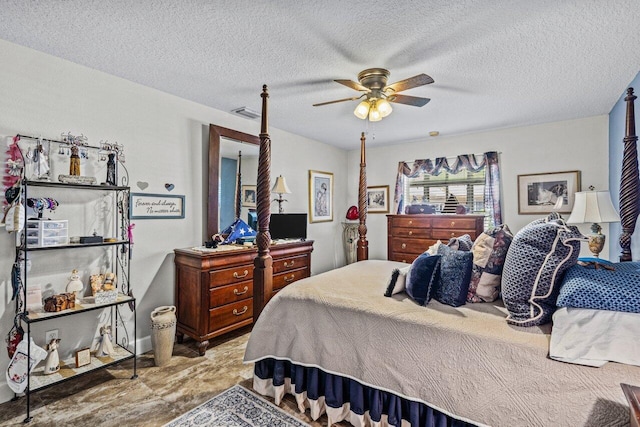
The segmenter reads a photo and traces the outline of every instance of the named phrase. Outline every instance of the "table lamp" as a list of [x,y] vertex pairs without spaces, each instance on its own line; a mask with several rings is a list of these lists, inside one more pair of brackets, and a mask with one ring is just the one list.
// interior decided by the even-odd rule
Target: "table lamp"
[[606,236],[601,233],[601,227],[599,223],[619,222],[621,220],[612,203],[609,191],[593,191],[593,187],[590,187],[590,191],[579,192],[575,193],[575,200],[573,209],[567,223],[571,224],[588,223],[592,223],[591,228],[592,233],[588,236],[588,241],[589,249],[597,259],[604,246]]
[[291,194],[291,192],[287,185],[284,177],[281,175],[276,178],[276,181],[271,191],[272,193],[276,193],[280,196],[272,201],[278,201],[279,208],[278,210],[280,214],[285,212],[283,208],[282,203],[288,201],[282,198],[283,194]]

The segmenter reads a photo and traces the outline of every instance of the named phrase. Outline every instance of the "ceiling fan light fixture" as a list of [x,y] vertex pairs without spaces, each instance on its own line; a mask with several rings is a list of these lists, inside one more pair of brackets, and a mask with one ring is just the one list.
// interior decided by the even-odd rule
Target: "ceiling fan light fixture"
[[368,100],[365,100],[359,103],[354,111],[354,115],[359,118],[363,120],[365,120],[367,117],[369,113],[370,106]]
[[370,109],[369,114],[369,120],[370,122],[374,122],[382,120],[382,116],[380,112],[377,108],[375,104],[373,104]]
[[380,114],[382,118],[387,117],[393,110],[393,109],[390,103],[385,99],[381,99],[376,103],[376,107]]

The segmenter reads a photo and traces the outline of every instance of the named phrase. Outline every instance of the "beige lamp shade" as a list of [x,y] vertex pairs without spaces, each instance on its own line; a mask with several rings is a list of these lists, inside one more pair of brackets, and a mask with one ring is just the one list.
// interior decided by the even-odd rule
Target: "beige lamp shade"
[[283,194],[291,194],[291,191],[287,185],[285,179],[282,175],[281,175],[276,178],[276,181],[272,189],[273,194],[274,193]]
[[571,224],[586,223],[604,223],[621,221],[612,203],[609,191],[585,191],[575,193],[575,200],[573,210],[567,222]]

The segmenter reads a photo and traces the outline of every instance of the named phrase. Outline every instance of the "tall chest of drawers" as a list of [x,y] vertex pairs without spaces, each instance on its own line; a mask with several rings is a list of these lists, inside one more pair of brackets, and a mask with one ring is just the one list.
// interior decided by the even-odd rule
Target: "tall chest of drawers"
[[[234,330],[251,324],[253,320],[253,263],[257,253],[256,248],[240,248],[240,249],[206,252],[190,249],[175,249],[175,296],[178,342],[182,341],[185,334],[198,341],[199,355],[204,355],[210,339]],[[311,256],[313,241],[283,243],[272,246],[270,250],[273,261],[273,294],[288,285],[302,278],[310,277]]]
[[432,215],[422,214],[414,215],[387,215],[388,225],[388,259],[390,260],[410,263],[438,240],[446,242],[452,237],[457,237],[468,233],[473,241],[483,232],[484,224],[484,215],[444,215],[436,214]]

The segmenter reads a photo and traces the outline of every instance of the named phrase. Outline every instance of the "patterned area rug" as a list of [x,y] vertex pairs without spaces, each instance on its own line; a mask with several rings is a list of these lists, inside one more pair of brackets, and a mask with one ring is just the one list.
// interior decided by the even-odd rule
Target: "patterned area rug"
[[308,427],[309,425],[292,417],[276,406],[237,384],[169,423],[163,427],[188,427],[195,426],[238,427]]

